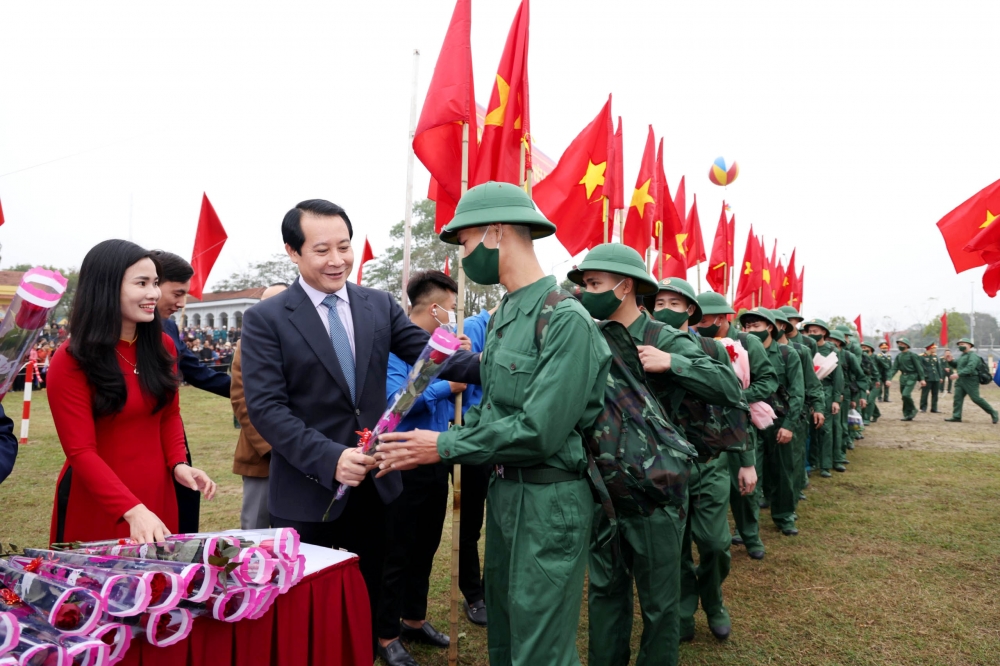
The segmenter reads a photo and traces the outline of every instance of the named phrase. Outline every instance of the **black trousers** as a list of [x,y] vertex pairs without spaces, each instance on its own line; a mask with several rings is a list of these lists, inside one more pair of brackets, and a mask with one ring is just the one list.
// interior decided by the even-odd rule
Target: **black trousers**
[[484,590],[480,564],[479,547],[484,519],[486,497],[490,479],[493,469],[493,465],[462,465],[462,492],[459,564],[459,588],[469,605],[484,600]]
[[286,519],[271,514],[270,520],[272,527],[291,527],[297,529],[302,542],[320,546],[344,549],[358,555],[360,559],[359,566],[369,594],[373,623],[372,646],[375,655],[375,644],[374,621],[378,607],[384,559],[386,554],[386,509],[369,474],[359,486],[352,488],[347,499],[347,505],[340,516],[332,522],[305,522]]
[[434,557],[440,543],[448,502],[448,466],[438,463],[402,472],[403,492],[387,509],[387,552],[382,576],[381,589],[375,626],[377,636],[385,640],[400,636],[400,619],[421,620],[426,619],[428,590]]
[[[199,532],[201,492],[186,487],[174,481],[175,492],[178,506],[178,533],[195,533]],[[185,443],[186,457],[188,464],[193,464],[187,438],[185,432]]]

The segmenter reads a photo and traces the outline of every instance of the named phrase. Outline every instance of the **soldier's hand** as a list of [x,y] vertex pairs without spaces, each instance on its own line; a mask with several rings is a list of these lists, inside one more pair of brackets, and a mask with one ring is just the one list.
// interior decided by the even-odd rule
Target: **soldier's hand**
[[867,407],[868,401],[865,399],[861,399],[860,404],[862,409],[864,409]]
[[825,415],[821,412],[813,412],[813,422],[816,429],[820,428],[824,425],[825,421]]
[[786,444],[791,442],[793,435],[792,431],[785,428],[780,428],[777,433],[776,438],[778,444]]
[[855,409],[857,405],[857,404],[855,401],[851,401],[850,404],[851,409]]
[[749,495],[753,493],[757,484],[757,476],[755,467],[751,466],[746,467],[741,467],[738,474],[738,481],[741,495]]
[[639,357],[645,371],[653,373],[662,373],[671,370],[671,355],[653,346],[640,345],[638,348]]
[[438,463],[441,459],[437,449],[437,441],[440,433],[420,429],[406,432],[387,433],[379,437],[379,444],[376,456],[380,470],[375,478],[379,478],[393,471],[402,471],[413,469],[417,466]]
[[463,334],[458,336],[460,341],[460,349],[467,351],[471,351],[472,347],[472,342],[470,338]]
[[926,386],[926,382],[925,380],[921,380],[919,385],[922,387],[924,387]]
[[832,405],[831,411],[833,415],[838,415],[840,412],[840,406],[839,402],[834,402]]
[[888,388],[890,388],[892,384],[891,381],[886,380],[885,385]]

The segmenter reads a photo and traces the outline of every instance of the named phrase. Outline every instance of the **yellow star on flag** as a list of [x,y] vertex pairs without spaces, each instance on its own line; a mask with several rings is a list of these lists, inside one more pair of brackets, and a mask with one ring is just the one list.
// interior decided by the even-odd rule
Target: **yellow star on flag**
[[603,186],[605,183],[605,172],[607,164],[606,161],[596,165],[588,159],[588,166],[585,174],[578,184],[585,185],[586,191],[586,195],[588,200],[592,197],[593,193],[597,186]]
[[678,249],[680,256],[686,256],[686,252],[684,244],[688,236],[686,233],[676,234],[676,241]]
[[765,268],[762,272],[762,279],[769,284],[770,284],[770,274],[769,269]]
[[499,99],[499,105],[488,113],[484,121],[484,125],[488,125],[503,126],[505,114],[510,88],[509,84],[498,74],[496,77],[496,83]]
[[655,200],[648,192],[651,181],[651,179],[647,179],[642,185],[641,187],[635,189],[630,203],[630,207],[636,207],[639,214],[640,218],[644,217],[644,208],[647,203],[655,203]]
[[986,228],[995,220],[1000,216],[994,215],[987,209],[985,222],[979,228]]
[[745,262],[746,269],[745,267],[744,275],[749,275],[753,273],[753,268],[752,270],[751,262],[747,261],[748,262]]

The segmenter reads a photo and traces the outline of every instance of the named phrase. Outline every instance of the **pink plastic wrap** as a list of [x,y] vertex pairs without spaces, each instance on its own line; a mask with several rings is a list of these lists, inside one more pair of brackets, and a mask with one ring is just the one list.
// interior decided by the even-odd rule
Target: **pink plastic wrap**
[[0,399],[4,396],[11,386],[32,347],[37,340],[50,312],[57,305],[67,286],[67,280],[59,273],[35,267],[25,273],[5,316],[0,324]]
[[137,573],[133,574],[119,574],[106,569],[88,566],[73,566],[39,556],[34,558],[14,556],[8,559],[12,566],[21,570],[34,572],[44,578],[85,588],[101,596],[108,605],[108,610],[112,615],[121,616],[136,615],[146,610],[151,600],[151,589],[150,580]]
[[69,660],[74,666],[107,666],[111,651],[109,646],[100,640],[87,636],[74,636],[60,633],[51,628],[37,629],[33,627],[23,627],[22,632],[22,637],[26,636],[37,643],[58,645],[65,649]]
[[14,614],[4,611],[0,613],[0,657],[11,650],[18,642],[20,634],[19,625]]
[[95,630],[91,633],[92,637],[105,643],[109,648],[109,657],[108,662],[109,666],[117,663],[123,659],[131,644],[132,634],[132,627],[113,621],[109,616],[105,616]]
[[[16,657],[16,661],[6,663],[13,663],[19,666],[72,666],[72,661],[65,648],[59,645],[42,641],[40,642],[26,636],[22,636],[21,640],[5,657]],[[5,663],[0,660],[0,664]]]
[[[44,579],[33,573],[19,571],[0,559],[0,583],[15,596],[3,595],[4,600],[0,602],[0,611],[7,611],[14,614],[23,627],[25,623],[25,607],[29,607],[38,613],[44,614],[44,620],[62,632],[73,635],[86,634],[95,628],[104,611],[104,603],[103,599],[86,589]],[[22,603],[8,603],[7,598],[15,598]]]

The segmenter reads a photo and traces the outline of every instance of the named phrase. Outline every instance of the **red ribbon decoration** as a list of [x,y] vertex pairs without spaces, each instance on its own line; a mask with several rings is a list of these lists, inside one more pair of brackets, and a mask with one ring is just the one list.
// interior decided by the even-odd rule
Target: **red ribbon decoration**
[[0,589],[0,599],[5,604],[9,606],[14,606],[23,603],[22,599],[9,589],[5,588]]
[[369,447],[368,446],[371,438],[374,433],[366,428],[361,431],[356,431],[356,434],[359,435],[359,441],[358,446],[363,452],[367,452]]
[[33,573],[37,571],[40,567],[43,561],[42,557],[37,557],[25,566],[24,569],[27,572]]

